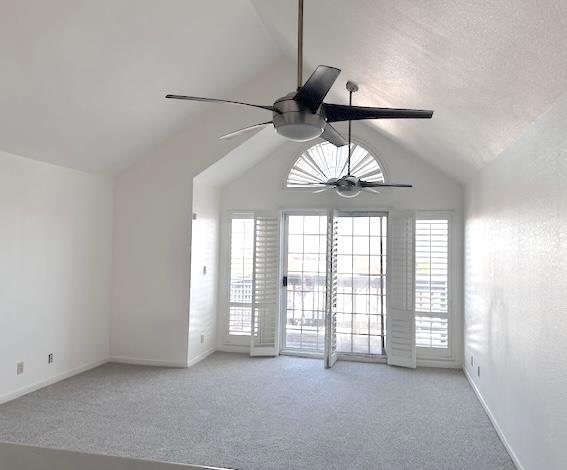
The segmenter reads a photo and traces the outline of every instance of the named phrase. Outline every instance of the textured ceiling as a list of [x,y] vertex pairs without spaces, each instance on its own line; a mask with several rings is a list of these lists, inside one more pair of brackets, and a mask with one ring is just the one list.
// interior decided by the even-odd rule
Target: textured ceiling
[[[509,145],[567,88],[567,1],[505,0],[305,0],[305,76],[318,64],[338,66],[343,71],[332,92],[346,101],[345,80],[350,79],[360,84],[360,91],[354,98],[356,105],[426,108],[436,110],[432,121],[374,121],[374,125],[401,141],[419,155],[460,180],[465,180]],[[289,56],[295,58],[297,1],[293,0],[252,0],[258,12]]]
[[222,96],[254,75],[281,55],[281,51],[248,0],[49,0],[0,0],[0,150],[79,169],[109,174],[116,173],[188,122],[196,114],[203,111],[203,105],[185,106],[162,99],[166,92],[200,94],[204,96]]
[[[84,170],[110,174],[120,171],[171,134],[185,126],[207,106],[166,102],[162,97],[165,91],[223,97],[285,53],[295,61],[297,0],[49,0],[0,0],[0,150]],[[305,76],[319,63],[344,69],[330,99],[345,102],[344,84],[348,78],[358,82],[362,90],[355,97],[355,104],[435,109],[432,121],[384,121],[371,123],[447,173],[463,181],[514,141],[567,87],[567,0],[305,0]]]

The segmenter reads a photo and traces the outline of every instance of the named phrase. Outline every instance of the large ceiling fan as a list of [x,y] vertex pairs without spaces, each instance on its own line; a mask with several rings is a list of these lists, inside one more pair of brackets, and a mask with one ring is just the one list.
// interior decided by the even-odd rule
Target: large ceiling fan
[[340,69],[323,65],[319,65],[304,85],[302,84],[303,48],[303,0],[299,0],[298,29],[298,47],[297,90],[279,98],[270,106],[259,105],[236,101],[190,96],[168,94],[165,98],[203,102],[226,103],[254,107],[264,109],[272,112],[272,120],[247,127],[220,137],[222,139],[230,138],[271,124],[280,135],[291,140],[300,142],[307,141],[320,137],[340,148],[347,143],[341,134],[330,123],[355,120],[380,119],[405,119],[409,118],[428,119],[432,117],[433,111],[423,110],[368,107],[324,103],[324,99],[340,73]]

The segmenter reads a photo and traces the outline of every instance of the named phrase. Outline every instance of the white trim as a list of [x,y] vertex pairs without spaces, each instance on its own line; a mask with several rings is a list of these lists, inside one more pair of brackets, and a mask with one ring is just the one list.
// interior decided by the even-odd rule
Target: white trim
[[502,443],[507,451],[518,470],[524,470],[524,467],[523,467],[514,451],[510,445],[506,437],[492,412],[485,401],[483,397],[466,368],[462,368],[464,374],[476,395],[479,401],[483,407],[493,426]]
[[387,364],[387,355],[372,355],[368,354],[348,353],[338,353],[337,356],[338,361],[355,362],[372,363],[383,364]]
[[[458,343],[459,341],[457,327],[459,322],[456,321],[455,305],[453,300],[456,286],[455,278],[457,258],[455,251],[455,245],[453,241],[454,233],[454,211],[450,210],[418,210],[416,213],[416,224],[418,220],[448,220],[448,245],[447,250],[448,260],[447,267],[448,271],[447,275],[448,281],[448,310],[447,314],[448,324],[448,342],[449,344],[447,349],[422,347],[416,345],[416,353],[418,358],[418,362],[438,365],[426,365],[423,367],[461,367],[460,363],[458,350],[460,350]],[[433,316],[433,313],[421,312],[416,311],[415,315],[422,313],[426,316]],[[444,366],[443,362],[454,365]]]
[[463,366],[461,361],[448,360],[448,359],[423,358],[421,359],[417,359],[416,363],[417,367],[434,368],[443,368],[458,369],[462,369]]
[[[232,274],[231,270],[232,250],[232,229],[233,219],[237,218],[255,220],[255,215],[256,211],[252,210],[234,210],[232,209],[227,212],[227,225],[228,229],[226,234],[228,239],[226,271],[226,290],[224,298],[225,305],[220,306],[224,310],[221,325],[223,333],[223,338],[222,343],[225,345],[236,345],[241,346],[245,344],[249,346],[251,339],[251,335],[230,335],[230,311],[231,303],[230,299],[231,291],[231,278]],[[255,241],[255,222],[253,232]],[[254,303],[250,303],[251,310]],[[225,241],[221,239],[221,244]],[[222,261],[219,258],[219,263]],[[221,268],[219,268],[219,274]],[[219,281],[220,284],[220,276]]]
[[[281,189],[287,191],[311,191],[314,189],[308,187],[304,188],[300,187],[287,187],[287,182],[289,174],[297,162],[306,151],[319,144],[326,142],[324,139],[318,139],[316,142],[310,141],[301,146],[299,152],[288,167],[286,172],[284,181],[282,183]],[[360,146],[364,148],[376,161],[383,174],[385,184],[390,182],[390,175],[385,163],[373,146],[363,139],[358,138],[354,133],[351,140],[352,144]],[[383,188],[382,190],[388,191],[388,188]]]
[[250,344],[249,340],[247,345],[224,344],[217,346],[216,351],[221,352],[231,353],[244,354],[249,354],[250,350]]
[[282,349],[284,350],[280,350],[280,355],[286,356],[301,357],[305,358],[318,359],[320,360],[324,358],[324,354],[320,352],[314,352],[297,350],[289,349]]
[[119,356],[114,356],[109,359],[108,363],[109,362],[136,365],[156,366],[161,367],[186,368],[188,367],[187,363],[158,360],[142,358],[123,357]]
[[49,378],[21,388],[0,396],[0,404],[2,404],[20,397],[27,394],[71,377],[86,371],[100,366],[108,362],[109,362],[108,358],[90,363],[63,373],[53,376]]
[[313,357],[312,354],[320,354],[323,358],[323,353],[312,352],[307,351],[307,356],[303,356],[303,351],[290,349],[286,344],[287,303],[287,288],[283,288],[283,277],[288,275],[288,248],[289,236],[288,229],[290,216],[328,216],[328,210],[323,208],[308,209],[310,208],[292,209],[279,209],[280,225],[280,237],[279,241],[280,247],[279,251],[280,255],[280,273],[278,285],[279,287],[279,327],[280,331],[279,336],[279,340],[280,354],[289,355],[296,355],[302,357]]
[[187,363],[186,367],[190,367],[194,365],[203,360],[215,352],[216,352],[216,348],[213,347],[205,351],[189,361]]

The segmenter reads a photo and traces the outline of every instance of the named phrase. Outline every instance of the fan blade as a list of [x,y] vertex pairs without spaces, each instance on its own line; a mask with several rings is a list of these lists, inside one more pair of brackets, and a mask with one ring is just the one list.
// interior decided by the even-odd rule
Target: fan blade
[[333,188],[332,186],[328,186],[330,187],[326,187],[312,192],[314,193],[312,194],[316,194],[321,193]]
[[341,71],[340,69],[323,65],[319,65],[307,81],[297,92],[294,98],[294,100],[310,109],[314,114],[322,103],[325,97],[331,88]]
[[225,103],[241,105],[254,107],[277,112],[272,106],[268,106],[258,105],[242,102],[226,100],[210,98],[199,97],[169,94],[164,97],[170,99],[186,100],[193,101],[204,102]]
[[325,104],[324,107],[326,118],[328,122],[334,122],[354,120],[379,119],[430,119],[433,115],[433,111],[427,110],[402,109],[388,108],[364,107],[334,104]]
[[360,180],[359,182],[362,187],[365,188],[369,188],[376,187],[374,188],[387,187],[395,187],[410,188],[414,187],[410,184],[396,184],[392,183],[392,184],[376,182],[368,182]]
[[329,142],[337,147],[345,146],[347,143],[343,136],[334,128],[331,124],[327,123],[324,131],[321,136],[321,138]]
[[261,123],[254,125],[249,126],[233,132],[224,135],[218,138],[221,140],[228,139],[229,139],[253,130],[264,127],[270,124],[272,124],[272,120],[267,122]]
[[336,186],[335,182],[314,182],[312,183],[291,183],[293,187],[303,187],[301,186],[308,187],[318,187],[329,186],[334,187]]
[[374,193],[375,194],[381,194],[380,191],[378,191],[375,189],[369,187],[365,187],[364,189],[363,187],[363,190]]

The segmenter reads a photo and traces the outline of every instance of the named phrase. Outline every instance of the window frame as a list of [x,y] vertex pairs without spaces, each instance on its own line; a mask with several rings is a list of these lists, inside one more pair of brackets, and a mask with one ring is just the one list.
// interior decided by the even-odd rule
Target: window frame
[[[298,192],[305,191],[312,192],[315,186],[295,187],[288,187],[287,183],[290,173],[295,166],[297,162],[305,152],[316,145],[325,142],[322,140],[313,145],[313,141],[304,143],[296,153],[296,157],[288,165],[285,176],[281,182],[281,189],[285,191],[291,191]],[[352,144],[362,147],[373,157],[381,171],[383,176],[384,183],[390,183],[390,173],[387,165],[371,143],[357,137],[353,136],[352,140]],[[368,208],[364,207],[353,209],[355,211],[373,210],[373,208]],[[378,210],[383,210],[387,211],[388,207],[384,208],[381,206]]]
[[[228,228],[227,232],[228,238],[228,243],[227,252],[228,254],[226,287],[224,327],[225,331],[225,344],[234,345],[249,346],[251,334],[235,335],[230,334],[230,322],[231,294],[232,268],[232,243],[233,235],[232,231],[234,219],[247,219],[255,221],[255,211],[249,211],[239,210],[237,211],[230,211],[228,214]],[[250,304],[250,308],[252,308],[252,301]]]
[[[456,258],[454,251],[453,235],[454,233],[454,222],[453,211],[422,211],[415,212],[415,221],[422,220],[447,220],[448,224],[447,247],[447,284],[448,288],[447,297],[447,320],[448,348],[435,348],[420,346],[416,344],[416,355],[418,360],[425,360],[454,361],[456,356],[457,337],[455,333],[455,317],[454,298],[455,280],[454,278]],[[417,319],[419,311],[415,308],[415,315]],[[417,249],[416,242],[413,250]],[[414,255],[417,261],[416,252]]]

